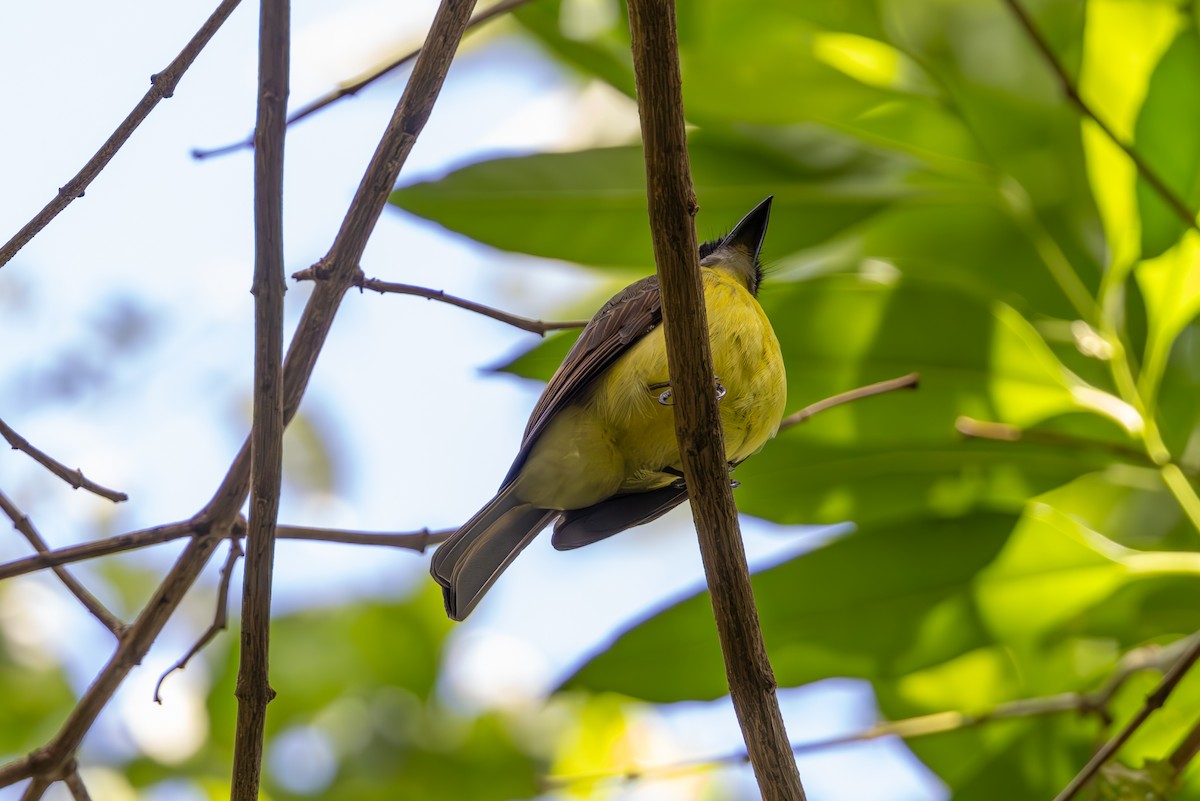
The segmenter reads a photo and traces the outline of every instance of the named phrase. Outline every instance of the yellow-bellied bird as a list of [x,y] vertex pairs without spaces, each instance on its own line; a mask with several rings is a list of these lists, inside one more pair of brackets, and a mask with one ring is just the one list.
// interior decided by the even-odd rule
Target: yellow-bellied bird
[[[559,550],[580,547],[657,518],[686,499],[675,429],[657,275],[634,282],[607,302],[589,322],[538,400],[527,425],[520,450],[496,496],[435,551],[430,573],[443,588],[447,614],[462,621],[518,553],[548,524],[555,522],[552,544]],[[777,431],[787,399],[784,365],[776,336],[756,297],[762,277],[759,254],[769,219],[771,197],[749,212],[726,237],[701,245],[699,254],[714,370],[727,458],[731,468],[759,450]]]

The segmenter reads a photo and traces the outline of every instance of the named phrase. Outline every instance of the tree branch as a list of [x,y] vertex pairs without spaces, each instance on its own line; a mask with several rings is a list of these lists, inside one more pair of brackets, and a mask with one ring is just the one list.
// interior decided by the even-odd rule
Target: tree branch
[[415,532],[374,532],[280,525],[278,529],[278,537],[282,539],[307,540],[353,544],[396,547],[424,553],[427,547],[444,541],[457,529],[447,529],[432,531],[428,527]]
[[[408,284],[387,282],[372,278],[367,278],[359,269],[352,284],[362,290],[370,290],[383,294],[399,294],[420,297],[445,303],[480,314],[529,332],[544,336],[547,332],[566,329],[581,328],[587,324],[586,320],[575,321],[549,322],[522,317],[446,293],[442,290],[435,290]],[[293,273],[292,278],[296,280],[322,280],[324,276],[322,267],[318,265]]]
[[919,384],[919,373],[911,373],[900,377],[875,383],[840,393],[812,404],[784,418],[780,423],[779,431],[783,431],[806,421],[814,415],[843,404],[901,389],[916,389]]
[[64,777],[63,781],[71,794],[73,801],[91,801],[91,797],[79,773],[77,765],[72,764]]
[[137,549],[193,535],[202,528],[202,522],[196,519],[173,523],[114,536],[109,538],[64,547],[16,560],[0,565],[0,581],[10,578],[57,566],[90,559],[119,552]]
[[776,681],[763,642],[733,499],[716,397],[711,391],[713,371],[693,217],[698,207],[691,181],[684,119],[674,0],[632,0],[628,4],[636,85],[646,163],[650,224],[661,290],[669,371],[674,388],[676,431],[733,702],[761,792],[767,801],[794,801],[805,797],[775,695]]
[[[255,310],[254,387],[251,439],[250,503],[243,588],[241,647],[235,694],[238,702],[230,801],[257,801],[259,794],[267,705],[276,695],[269,682],[269,640],[275,537],[281,490],[284,422],[282,375],[284,296],[286,288],[284,269],[282,205],[290,43],[290,0],[260,0],[259,87],[254,159],[255,268],[252,289]],[[235,558],[231,549],[229,570]]]
[[36,448],[0,419],[0,434],[10,445],[12,449],[22,451],[76,489],[84,489],[114,502],[120,502],[129,499],[125,493],[106,488],[86,478],[80,469],[71,470]]
[[1123,141],[1080,95],[1074,82],[1028,13],[1017,0],[1002,0],[1014,16],[1020,26],[1024,30],[1056,77],[1064,94],[1083,115],[1094,122],[1107,138],[1123,151],[1130,159],[1141,176],[1185,225],[1199,231],[1195,213],[1189,208],[1184,200],[1173,190],[1165,182],[1132,145]]
[[[193,520],[133,532],[77,545],[60,548],[0,565],[0,580],[31,573],[48,568],[121,552],[143,548],[191,536],[199,530],[201,524]],[[414,532],[373,532],[281,525],[276,530],[276,539],[308,540],[402,548],[422,553],[427,546],[443,542],[454,529],[432,531],[427,528]],[[228,534],[229,538],[239,539],[245,536],[246,522],[239,517],[234,522]]]
[[[349,96],[353,96],[374,82],[391,74],[419,56],[421,50],[418,48],[370,72],[358,79],[345,84],[307,104],[291,114],[286,122],[290,126]],[[468,31],[516,8],[530,1],[528,0],[505,0],[473,16],[467,26]],[[200,159],[223,155],[254,146],[253,135],[243,140],[211,149],[193,149],[192,154],[193,158]]]
[[179,54],[163,71],[151,76],[151,88],[96,153],[70,181],[59,189],[57,196],[0,248],[0,267],[4,266],[25,245],[77,197],[82,197],[86,188],[109,162],[158,103],[162,99],[171,97],[182,75],[236,7],[241,0],[223,0]]
[[243,551],[236,538],[231,538],[229,550],[226,561],[221,570],[221,577],[217,593],[217,604],[213,621],[210,625],[188,652],[170,668],[161,675],[155,687],[153,698],[154,702],[161,705],[160,690],[166,678],[177,670],[183,670],[194,656],[202,650],[218,633],[226,628],[229,597],[233,571],[237,561],[243,555]]
[[[126,629],[126,625],[62,566],[54,566],[53,570],[63,584],[95,618],[96,617],[119,640]],[[0,507],[11,520],[16,528],[40,555],[49,552],[49,547],[37,531],[29,517],[23,514],[7,496],[0,492]]]
[[1064,789],[1055,797],[1054,801],[1069,801],[1090,781],[1101,768],[1133,735],[1145,722],[1153,712],[1161,707],[1183,678],[1200,657],[1200,633],[1191,636],[1189,646],[1167,672],[1158,686],[1147,698],[1139,712],[1129,720],[1121,731],[1102,746]]

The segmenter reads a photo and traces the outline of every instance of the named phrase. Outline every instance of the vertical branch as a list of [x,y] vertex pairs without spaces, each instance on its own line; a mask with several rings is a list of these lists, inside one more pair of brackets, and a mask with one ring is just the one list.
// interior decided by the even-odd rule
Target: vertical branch
[[283,399],[283,319],[285,287],[282,232],[282,203],[289,60],[289,0],[261,0],[259,56],[259,90],[254,165],[255,268],[252,289],[255,301],[254,394],[251,440],[250,501],[243,593],[241,653],[235,694],[238,706],[231,798],[235,801],[254,801],[258,799],[267,704],[274,696],[268,677],[269,630],[274,546],[282,475]]
[[673,0],[629,0],[629,11],[634,65],[646,163],[650,222],[662,296],[669,374],[676,391],[676,431],[733,702],[763,798],[769,801],[802,801],[805,797],[775,695],[776,681],[763,642],[729,479],[716,396],[711,390],[713,371],[693,219],[697,206],[691,181],[685,130]]

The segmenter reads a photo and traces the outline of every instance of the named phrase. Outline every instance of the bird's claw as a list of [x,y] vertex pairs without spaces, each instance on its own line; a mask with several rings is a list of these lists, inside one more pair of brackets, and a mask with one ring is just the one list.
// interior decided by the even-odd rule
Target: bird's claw
[[[663,382],[650,385],[650,390],[663,389],[657,397],[658,403],[665,406],[669,406],[673,405],[673,399],[672,390],[669,382]],[[716,398],[719,401],[725,397],[727,393],[727,389],[721,382],[720,377],[714,377],[714,381],[716,388]]]

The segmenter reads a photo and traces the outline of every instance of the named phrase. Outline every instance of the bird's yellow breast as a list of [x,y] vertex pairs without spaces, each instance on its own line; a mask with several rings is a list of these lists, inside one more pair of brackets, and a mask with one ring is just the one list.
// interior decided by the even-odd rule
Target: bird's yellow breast
[[[544,508],[571,509],[587,507],[618,493],[649,490],[668,485],[678,477],[663,469],[678,471],[681,467],[670,395],[660,402],[669,380],[663,328],[659,325],[625,352],[578,401],[558,414],[535,443],[516,481],[516,497]],[[704,268],[702,274],[715,376],[713,391],[724,390],[719,406],[724,432],[727,461],[739,462],[759,450],[776,432],[787,402],[784,367],[778,341],[766,316],[756,299],[737,281],[723,271]]]

